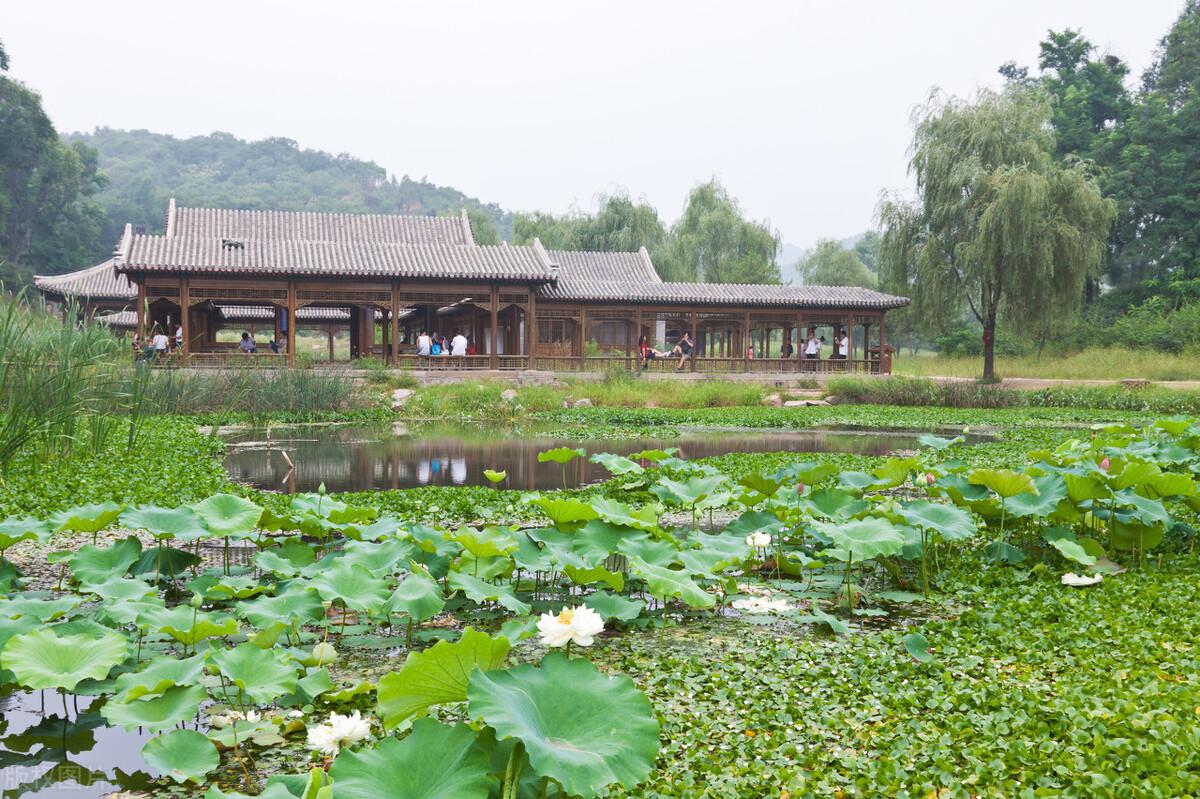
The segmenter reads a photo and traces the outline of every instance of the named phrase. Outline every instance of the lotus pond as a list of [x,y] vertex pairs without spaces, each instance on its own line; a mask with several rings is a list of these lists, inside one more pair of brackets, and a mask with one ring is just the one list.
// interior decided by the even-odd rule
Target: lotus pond
[[[1199,505],[1200,424],[1173,419],[1078,428],[1007,428],[995,442],[968,447],[967,435],[912,435],[896,456],[859,452],[806,456],[783,450],[700,459],[677,441],[588,442],[560,436],[532,454],[553,476],[588,463],[587,490],[503,490],[511,477],[493,461],[486,487],[347,493],[318,490],[283,496],[221,481],[221,442],[188,433],[207,459],[196,484],[218,488],[181,503],[163,501],[185,487],[136,484],[156,501],[113,499],[12,516],[0,523],[0,751],[4,796],[99,796],[116,789],[153,796],[382,797],[769,797],[1184,796],[1200,793],[1200,678],[1195,647],[1200,581],[1193,548]],[[410,514],[404,496],[435,496]]]

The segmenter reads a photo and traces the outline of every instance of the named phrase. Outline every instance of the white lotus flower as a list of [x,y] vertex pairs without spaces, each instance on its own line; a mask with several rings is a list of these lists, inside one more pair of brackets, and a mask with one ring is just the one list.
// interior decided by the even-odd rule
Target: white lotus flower
[[370,721],[362,718],[360,712],[356,710],[350,715],[341,715],[333,712],[326,723],[307,728],[307,744],[310,748],[328,756],[336,755],[340,749],[362,740],[370,735]]
[[1073,587],[1084,587],[1094,585],[1100,583],[1103,578],[1103,574],[1097,574],[1089,576],[1072,573],[1067,573],[1062,576],[1061,581],[1062,585]]
[[212,728],[220,729],[229,726],[239,721],[247,721],[251,723],[257,723],[261,718],[261,714],[257,711],[252,710],[246,713],[233,709],[229,709],[223,713],[213,714],[209,716],[209,723]]
[[790,609],[789,603],[784,599],[776,599],[769,596],[758,596],[745,599],[739,599],[732,602],[732,607],[753,614],[766,614],[784,612]]
[[747,545],[751,548],[756,549],[764,549],[770,546],[772,539],[771,534],[760,531],[747,536],[745,540]]
[[540,617],[537,626],[539,635],[544,645],[551,648],[565,647],[569,643],[574,643],[579,646],[589,646],[593,644],[595,636],[604,630],[604,621],[595,611],[585,605],[574,608],[565,609],[557,615],[547,612]]

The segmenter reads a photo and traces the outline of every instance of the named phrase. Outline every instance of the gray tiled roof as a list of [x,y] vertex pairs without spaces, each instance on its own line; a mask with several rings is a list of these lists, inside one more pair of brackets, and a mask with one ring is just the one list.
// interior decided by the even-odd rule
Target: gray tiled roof
[[646,250],[643,248],[635,252],[607,252],[551,250],[547,251],[551,261],[559,265],[559,288],[569,295],[577,286],[582,288],[592,283],[617,283],[658,284],[662,282],[655,269]]
[[368,240],[340,241],[320,241],[281,239],[248,239],[240,241],[241,247],[229,247],[219,238],[198,238],[190,236],[129,235],[122,244],[123,256],[118,265],[120,271],[249,273],[255,274],[357,277],[540,281],[554,279],[555,271],[541,246],[491,246],[436,244],[402,244]]
[[168,235],[189,238],[208,239],[318,241],[325,242],[366,242],[419,245],[469,245],[474,243],[466,216],[439,217],[387,214],[363,214],[174,207],[174,219],[168,214]]
[[94,266],[62,275],[44,276],[35,276],[34,281],[35,287],[45,294],[63,297],[73,297],[96,300],[107,299],[120,300],[131,299],[137,296],[137,289],[125,275],[118,274],[114,269],[113,258]]
[[907,298],[856,287],[799,286],[745,284],[685,283],[635,283],[629,282],[572,280],[564,274],[557,285],[543,287],[538,291],[545,299],[592,301],[738,306],[742,305],[809,308],[888,309],[901,307],[910,303]]

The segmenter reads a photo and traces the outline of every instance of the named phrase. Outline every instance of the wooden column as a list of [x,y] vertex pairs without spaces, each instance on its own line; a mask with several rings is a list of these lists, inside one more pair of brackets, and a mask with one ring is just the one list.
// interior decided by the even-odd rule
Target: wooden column
[[745,372],[750,372],[749,356],[748,358],[749,349],[752,345],[750,338],[750,311],[745,311],[744,316],[743,335],[742,350],[743,368]]
[[640,368],[641,364],[638,363],[641,354],[640,347],[640,341],[643,334],[643,319],[641,307],[636,307],[635,318],[635,346],[638,346],[637,357],[635,361],[635,368]]
[[394,367],[399,365],[399,319],[400,293],[398,283],[393,283],[391,294],[391,313],[390,322],[391,340],[389,356],[389,363]]
[[690,371],[695,372],[697,368],[698,354],[698,313],[694,311],[691,314],[691,329],[692,351],[691,356]]
[[499,292],[498,286],[493,284],[491,288],[490,299],[490,347],[489,349],[490,361],[489,365],[492,370],[497,370],[499,366],[498,355],[498,332]]
[[297,299],[296,285],[294,280],[289,279],[288,284],[287,313],[286,319],[287,345],[287,362],[289,367],[294,367],[296,362],[296,321]]
[[[146,333],[145,326],[145,318],[147,302],[146,291],[146,287],[143,279],[137,283],[137,305],[136,309],[137,313],[136,321],[137,325],[137,332],[144,346]],[[65,304],[64,306],[64,316],[65,314]]]
[[588,316],[586,308],[582,308],[580,312],[580,371],[584,371],[586,367],[586,346],[588,342]]
[[327,334],[328,358],[329,362],[333,363],[335,358],[334,339],[334,324],[328,324],[325,326]]
[[536,352],[538,337],[537,328],[536,305],[536,293],[532,285],[529,290],[526,331],[527,347],[528,369],[536,369]]
[[[180,280],[180,323],[183,333],[183,341],[181,353],[185,364],[191,351],[190,308],[190,283],[189,278],[185,273]],[[173,335],[174,331],[170,331],[169,335]]]

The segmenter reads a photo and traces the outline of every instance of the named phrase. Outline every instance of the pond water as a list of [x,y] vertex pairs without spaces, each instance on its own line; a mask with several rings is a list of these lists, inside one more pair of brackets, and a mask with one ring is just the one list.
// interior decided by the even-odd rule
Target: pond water
[[[538,430],[496,431],[458,425],[453,427],[421,427],[399,434],[387,428],[343,426],[294,426],[240,431],[231,437],[225,465],[231,478],[264,489],[289,493],[316,491],[322,482],[330,492],[411,488],[432,485],[490,485],[482,473],[486,469],[507,472],[506,489],[541,490],[564,487],[564,470],[556,463],[537,463],[537,453],[559,446],[582,447],[590,454],[602,451],[624,455],[648,449],[678,447],[681,457],[693,459],[739,452],[839,452],[863,455],[888,455],[897,451],[917,449],[920,431],[841,428],[815,428],[803,430],[685,430],[671,439],[646,437],[609,440]],[[571,488],[603,480],[610,476],[603,467],[580,458],[566,465],[565,484]],[[968,442],[984,440],[973,434]]]

